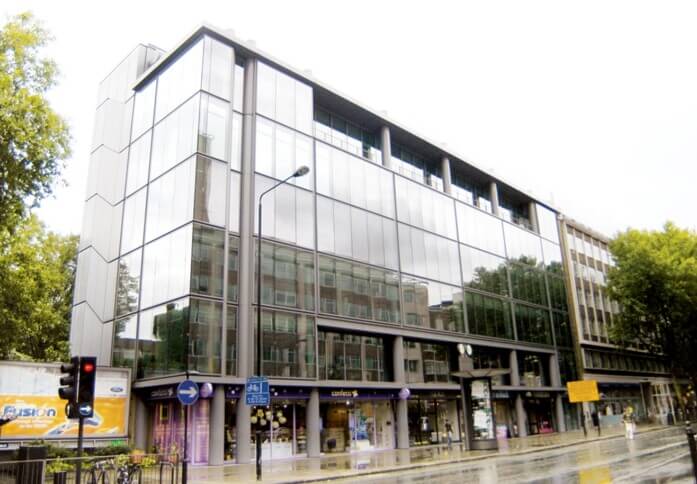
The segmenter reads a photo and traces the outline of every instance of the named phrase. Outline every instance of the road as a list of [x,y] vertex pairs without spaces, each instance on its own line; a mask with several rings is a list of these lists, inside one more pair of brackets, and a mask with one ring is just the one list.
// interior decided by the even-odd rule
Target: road
[[388,473],[361,478],[361,484],[415,483],[517,483],[578,483],[582,484],[617,483],[693,483],[691,462],[684,432],[679,427],[660,431],[641,434],[631,441],[621,438],[595,442],[516,456],[505,456],[468,463],[450,464],[402,472]]

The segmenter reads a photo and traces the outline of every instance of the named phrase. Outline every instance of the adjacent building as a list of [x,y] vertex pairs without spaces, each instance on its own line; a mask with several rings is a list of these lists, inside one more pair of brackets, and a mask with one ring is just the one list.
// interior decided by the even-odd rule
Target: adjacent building
[[669,414],[675,416],[678,404],[675,400],[670,371],[663,358],[637,348],[619,348],[611,342],[609,329],[620,310],[616,302],[609,298],[605,288],[606,276],[613,263],[608,250],[608,238],[601,234],[569,218],[561,217],[562,246],[565,254],[565,271],[568,277],[569,298],[572,302],[571,316],[578,344],[577,350],[579,371],[582,379],[598,381],[601,401],[584,405],[587,416],[595,412],[599,417],[601,425],[620,424],[623,410],[630,405],[641,419],[652,419],[666,423]]
[[[564,383],[577,377],[557,213],[552,207],[437,144],[218,29],[203,25],[169,52],[141,45],[107,77],[101,85],[79,257],[71,334],[72,353],[99,355],[99,364],[131,368],[134,382],[133,438],[139,447],[164,451],[182,447],[182,412],[173,388],[187,375],[201,383],[202,398],[190,409],[192,462],[197,463],[249,462],[254,453],[253,410],[244,401],[244,380],[255,373],[255,274],[261,274],[262,374],[270,378],[273,402],[264,412],[263,458],[280,458],[346,451],[409,447],[444,442],[448,421],[458,441],[465,436],[468,414],[478,411],[468,431],[473,440],[561,431],[578,426],[577,412],[566,401]],[[465,408],[459,376],[470,370],[495,370],[490,405]],[[259,239],[255,217],[259,195],[304,165],[311,172],[278,187],[264,198],[260,269],[254,267]],[[462,343],[473,346],[471,358],[457,351]]]

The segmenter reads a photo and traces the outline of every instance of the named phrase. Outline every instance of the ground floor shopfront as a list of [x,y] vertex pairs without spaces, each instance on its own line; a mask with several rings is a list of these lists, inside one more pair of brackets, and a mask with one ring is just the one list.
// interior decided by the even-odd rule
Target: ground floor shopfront
[[[253,416],[261,409],[260,417],[254,422],[261,424],[262,456],[264,460],[299,458],[324,454],[372,451],[448,443],[448,437],[454,442],[467,442],[467,426],[462,393],[458,390],[414,390],[403,400],[398,389],[272,387],[271,406],[251,409]],[[241,441],[245,441],[251,455],[255,455],[256,426],[248,433],[238,431],[239,412],[251,410],[240,401],[242,387],[238,385],[220,385],[190,407],[182,407],[175,398],[174,385],[137,391],[139,406],[147,419],[140,418],[147,430],[146,435],[136,436],[136,446],[157,452],[182,452],[184,445],[184,411],[189,411],[188,455],[192,464],[201,465],[216,463],[214,456],[219,452],[223,455],[217,463],[235,463]],[[490,413],[484,413],[484,421],[475,415],[472,431],[475,439],[481,437],[501,439],[566,430],[566,422],[559,425],[555,394],[544,392],[526,392],[492,391]],[[488,428],[487,418],[492,430],[488,435],[484,429]],[[400,437],[400,417],[404,428]],[[520,425],[525,425],[525,432],[520,431]]]

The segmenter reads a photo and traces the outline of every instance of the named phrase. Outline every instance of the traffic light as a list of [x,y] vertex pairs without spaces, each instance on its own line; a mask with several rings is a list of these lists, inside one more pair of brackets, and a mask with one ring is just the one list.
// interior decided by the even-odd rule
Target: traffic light
[[79,373],[80,358],[76,356],[71,358],[71,363],[62,364],[60,368],[61,372],[67,374],[66,376],[62,376],[59,381],[61,386],[58,390],[59,397],[64,400],[67,400],[65,411],[68,418],[78,418],[76,405],[78,377]]
[[79,364],[79,374],[77,398],[77,408],[80,416],[85,417],[92,417],[94,409],[95,388],[96,374],[96,357],[81,357]]

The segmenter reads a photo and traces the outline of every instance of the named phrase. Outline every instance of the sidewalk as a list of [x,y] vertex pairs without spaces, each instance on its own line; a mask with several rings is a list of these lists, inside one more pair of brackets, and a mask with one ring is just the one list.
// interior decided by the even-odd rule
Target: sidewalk
[[[614,428],[602,429],[602,436],[598,438],[596,430],[589,432],[588,438],[584,438],[583,431],[538,435],[501,441],[499,451],[464,451],[460,445],[453,444],[453,448],[448,450],[446,446],[432,446],[399,450],[392,450],[329,455],[316,458],[302,458],[265,462],[263,466],[263,482],[279,484],[308,482],[330,480],[401,470],[413,469],[448,463],[463,462],[504,455],[518,455],[541,451],[553,447],[558,448],[593,441],[615,438],[625,433],[621,425]],[[190,467],[189,481],[193,483],[206,482],[212,483],[233,482],[256,483],[254,463],[216,467]],[[639,426],[638,433],[642,433],[670,428],[665,426],[653,425]]]

